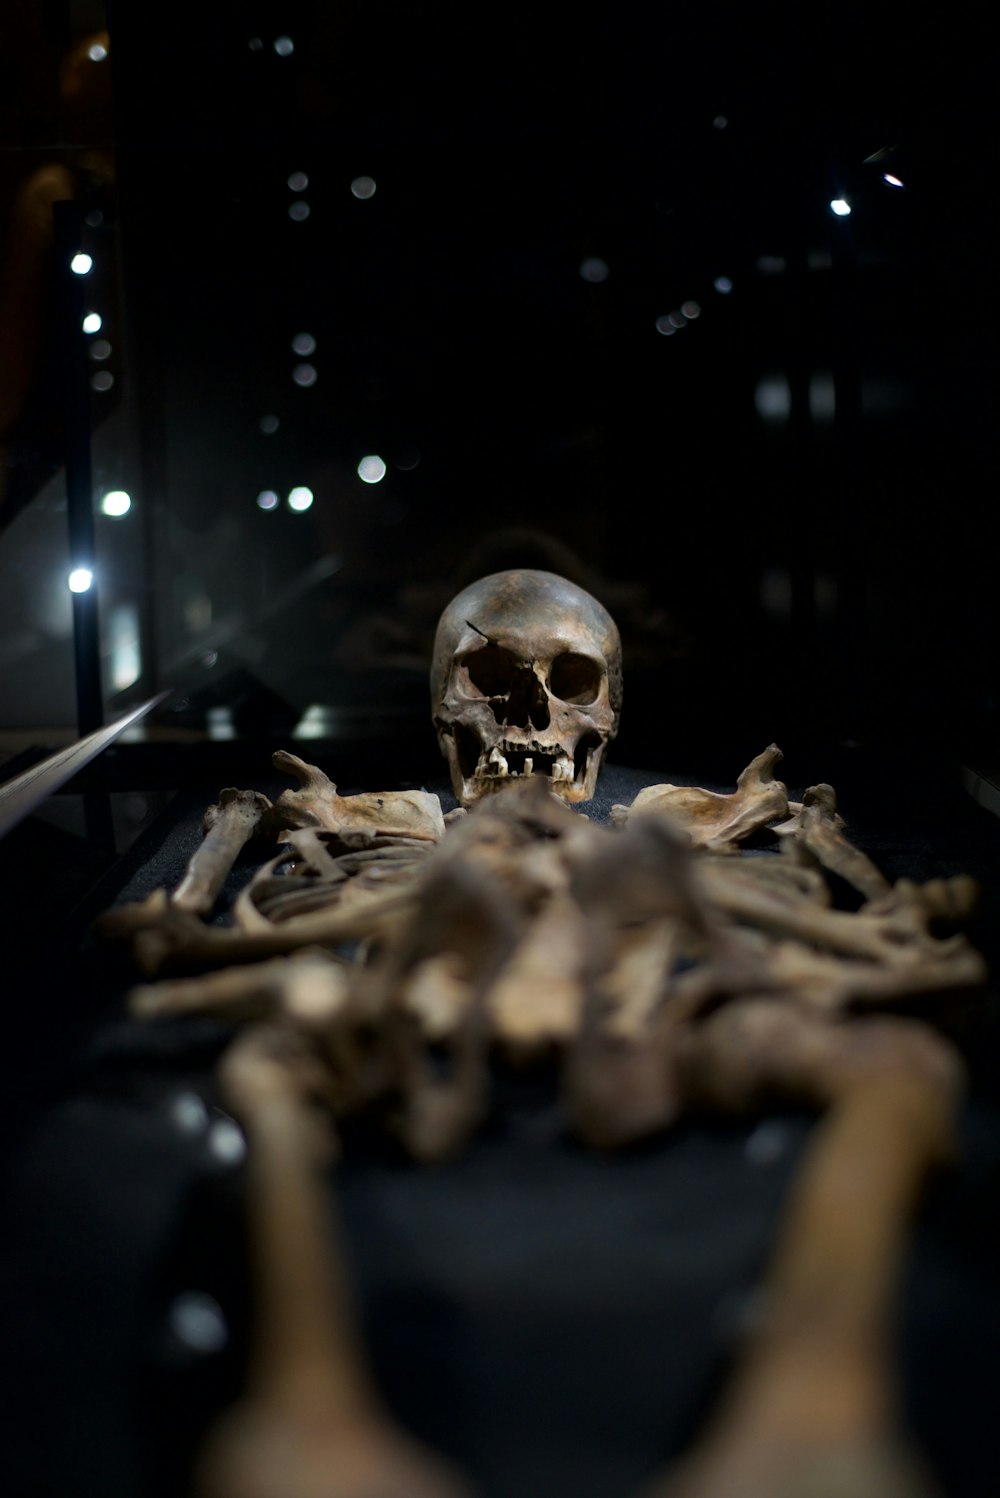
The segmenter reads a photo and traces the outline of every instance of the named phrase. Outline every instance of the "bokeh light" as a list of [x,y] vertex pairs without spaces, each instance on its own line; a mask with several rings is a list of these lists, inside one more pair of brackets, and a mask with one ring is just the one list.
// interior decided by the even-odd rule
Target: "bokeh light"
[[132,503],[130,495],[125,490],[113,490],[105,493],[102,498],[100,504],[101,511],[106,515],[112,517],[121,517],[129,511]]
[[386,476],[386,464],[380,456],[374,454],[363,457],[357,466],[357,472],[362,481],[368,484],[374,484],[379,482]]

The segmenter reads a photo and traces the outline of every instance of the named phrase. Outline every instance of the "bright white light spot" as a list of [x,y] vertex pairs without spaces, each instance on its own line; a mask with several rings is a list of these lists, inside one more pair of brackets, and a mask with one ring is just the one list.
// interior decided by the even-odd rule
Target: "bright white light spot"
[[764,376],[757,384],[754,396],[755,406],[758,414],[767,424],[782,426],[788,420],[791,408],[791,394],[790,387],[786,374],[778,372]]
[[94,334],[98,332],[104,324],[101,315],[95,312],[92,312],[85,315],[83,319],[82,326],[83,331],[87,334]]
[[304,171],[296,171],[289,175],[287,179],[287,186],[294,192],[298,193],[303,191],[309,186],[309,177]]
[[831,370],[818,370],[811,373],[808,391],[808,400],[811,417],[815,424],[822,425],[831,423],[835,416],[836,402],[834,378]]
[[888,173],[883,173],[883,181],[889,185],[896,188],[902,188],[905,184],[895,175]]
[[720,114],[713,118],[713,127],[718,130],[721,130],[726,128],[728,124],[728,117]]
[[669,317],[665,315],[657,317],[655,325],[658,332],[664,336],[671,336],[677,331],[675,326],[671,323]]
[[107,49],[102,43],[94,43],[88,50],[88,56],[90,60],[97,62],[105,60],[108,54]]
[[681,313],[690,321],[696,320],[701,314],[701,308],[699,304],[691,299],[681,304]]
[[284,57],[290,56],[294,51],[294,42],[289,36],[281,36],[276,38],[273,44],[274,50],[279,56]]
[[308,333],[303,332],[296,335],[292,340],[292,348],[295,353],[301,356],[308,356],[315,352],[317,344],[315,337]]
[[269,413],[261,418],[259,424],[259,430],[266,435],[272,435],[279,429],[280,421],[277,415]]
[[74,255],[71,260],[70,265],[71,271],[78,276],[84,276],[90,273],[93,266],[93,258],[88,254],[81,252]]
[[714,289],[720,294],[727,295],[733,290],[733,282],[728,276],[717,276],[713,283]]
[[289,206],[288,212],[289,216],[293,221],[302,222],[306,220],[310,215],[311,210],[309,204],[303,200],[297,200]]
[[585,280],[594,284],[602,282],[609,278],[610,270],[608,264],[600,257],[592,256],[585,259],[579,267],[579,274]]
[[357,472],[362,481],[368,484],[374,484],[380,482],[386,474],[386,464],[379,455],[367,455],[358,463]]
[[105,515],[113,517],[121,517],[129,511],[132,502],[128,492],[120,490],[106,492],[102,497],[100,505],[102,511]]
[[289,492],[287,502],[290,509],[300,513],[309,509],[314,501],[314,495],[312,490],[306,486],[296,486]]
[[114,375],[109,371],[105,370],[97,373],[91,377],[90,384],[92,389],[99,392],[106,392],[112,388],[115,382]]
[[755,263],[758,271],[765,275],[774,275],[783,273],[787,266],[786,257],[767,254],[758,257]]
[[71,571],[67,579],[69,590],[74,593],[82,593],[88,591],[93,582],[93,573],[91,569],[84,567],[79,567]]
[[270,511],[276,509],[279,503],[279,495],[273,490],[267,489],[257,494],[256,502],[258,507],[265,511]]
[[301,387],[306,388],[315,384],[318,376],[315,367],[308,363],[303,363],[296,366],[292,373],[293,381]]
[[851,206],[847,200],[842,198],[831,200],[829,205],[832,212],[839,217],[849,216],[851,212]]
[[185,1291],[177,1297],[170,1308],[169,1321],[172,1331],[183,1344],[196,1353],[207,1354],[219,1352],[225,1347],[229,1339],[229,1333],[224,1314],[216,1301],[205,1292]]
[[364,200],[369,199],[376,193],[376,181],[369,176],[362,176],[353,180],[351,184],[351,192],[356,198]]
[[93,360],[98,362],[107,359],[112,354],[112,344],[106,339],[96,339],[89,349],[89,357]]

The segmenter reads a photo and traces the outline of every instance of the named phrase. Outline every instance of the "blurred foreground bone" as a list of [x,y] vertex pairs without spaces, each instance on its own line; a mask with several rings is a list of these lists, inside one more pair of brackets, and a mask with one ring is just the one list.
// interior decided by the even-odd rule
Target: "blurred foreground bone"
[[249,1227],[255,1307],[247,1388],[241,1400],[212,1425],[198,1455],[194,1481],[195,1498],[471,1498],[471,1488],[443,1462],[397,1428],[378,1395],[363,1352],[337,1226],[331,1208],[313,1119],[308,1114],[303,1095],[323,1084],[312,1057],[285,1032],[260,1027],[245,1034],[226,1053],[219,1072],[222,1096],[246,1130]]
[[[923,1498],[931,1489],[900,1434],[893,1405],[893,1316],[898,1263],[922,1182],[948,1155],[961,1069],[955,1050],[924,1021],[869,1012],[982,986],[986,966],[963,934],[938,935],[938,924],[960,925],[974,908],[976,887],[968,878],[892,884],[847,838],[830,787],[812,787],[793,805],[772,773],[781,753],[772,745],[745,770],[732,797],[691,788],[618,811],[615,830],[593,824],[558,797],[543,776],[520,777],[447,822],[436,842],[363,826],[320,827],[313,776],[300,824],[236,902],[237,926],[208,928],[186,911],[161,909],[133,938],[137,960],[149,973],[170,966],[245,965],[179,983],[150,984],[133,992],[132,1008],[145,1016],[201,1010],[251,1020],[273,1014],[309,1041],[318,1094],[337,1123],[363,1115],[381,1124],[416,1162],[441,1162],[465,1148],[489,1111],[492,1054],[521,1066],[556,1061],[568,1125],[584,1144],[611,1151],[661,1132],[692,1111],[754,1115],[792,1103],[822,1112],[765,1290],[763,1322],[747,1344],[730,1394],[691,1461],[650,1490],[660,1498],[888,1498]],[[857,912],[834,908],[829,876],[848,881],[865,901]],[[249,1451],[271,1425],[265,1415],[234,1427]],[[744,856],[739,844],[769,835],[775,850]],[[249,1031],[247,1045],[264,1044],[268,1032]]]

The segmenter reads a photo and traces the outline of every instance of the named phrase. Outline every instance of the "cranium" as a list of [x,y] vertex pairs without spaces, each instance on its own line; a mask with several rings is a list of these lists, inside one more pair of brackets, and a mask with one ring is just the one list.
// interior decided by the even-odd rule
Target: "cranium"
[[488,575],[462,590],[443,611],[436,631],[431,676],[433,718],[441,750],[448,762],[454,794],[461,804],[469,806],[520,776],[545,774],[554,792],[570,803],[591,800],[607,745],[617,733],[622,693],[621,647],[618,629],[608,612],[593,596],[561,576],[542,570],[514,569]]

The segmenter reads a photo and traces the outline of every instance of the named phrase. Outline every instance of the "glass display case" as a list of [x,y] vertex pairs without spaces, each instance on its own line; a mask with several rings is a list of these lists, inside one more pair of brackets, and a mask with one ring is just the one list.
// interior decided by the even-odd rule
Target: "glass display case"
[[[348,791],[444,785],[427,680],[438,616],[464,586],[503,568],[541,568],[571,580],[605,604],[622,634],[624,705],[608,764],[616,775],[726,788],[768,743],[781,746],[790,787],[831,781],[856,813],[864,847],[902,880],[971,870],[984,887],[983,950],[997,958],[996,881],[1000,767],[991,374],[995,360],[992,76],[981,6],[896,24],[862,8],[562,6],[487,11],[438,0],[270,0],[200,7],[47,0],[6,20],[0,43],[0,869],[11,930],[48,932],[14,950],[10,1162],[19,1221],[10,1261],[31,1285],[12,1339],[25,1361],[18,1479],[43,1447],[45,1416],[30,1406],[46,1292],[70,1331],[53,1389],[80,1493],[179,1498],[195,1439],[241,1378],[247,1308],[229,1118],[210,1099],[222,1028],[193,1021],[147,1042],[125,1015],[125,975],[91,964],[90,925],[103,907],[160,893],[199,841],[203,809],[230,786],[275,793],[274,751],[292,750]],[[809,1127],[793,1109],[772,1135],[685,1134],[675,1156],[643,1155],[616,1198],[606,1170],[565,1148],[525,1078],[509,1078],[512,1125],[471,1237],[464,1217],[470,1176],[437,1178],[444,1233],[422,1239],[430,1263],[449,1242],[468,1301],[393,1260],[393,1214],[428,1233],[401,1177],[347,1186],[348,1223],[375,1246],[364,1289],[381,1379],[426,1435],[463,1430],[493,1498],[526,1494],[551,1457],[550,1498],[612,1498],[654,1453],[652,1394],[663,1338],[679,1323],[698,1341],[693,1375],[674,1364],[666,1388],[671,1441],[689,1437],[737,1342],[748,1286]],[[932,1227],[907,1324],[907,1394],[951,1498],[981,1498],[983,1470],[1000,1480],[984,1396],[1000,1330],[964,1293],[995,1291],[995,1261],[973,1245],[997,1159],[995,1012],[985,1020],[956,1216]],[[623,1243],[649,1228],[648,1196],[672,1191],[721,1256],[672,1251],[627,1311],[590,1344],[583,1312],[574,1346],[595,1379],[526,1394],[517,1369],[559,1325],[557,1267],[520,1303],[516,1242],[502,1242],[503,1297],[475,1323],[497,1203],[542,1179],[582,1242],[610,1190]],[[500,1352],[496,1403],[484,1395],[494,1366],[483,1352],[480,1424],[461,1425],[467,1366],[449,1337],[453,1312]],[[616,1246],[588,1240],[566,1306],[597,1314]],[[68,1200],[96,1228],[62,1274],[52,1216]],[[601,1398],[644,1387],[602,1449]],[[512,1212],[544,1259],[550,1219],[519,1199]],[[528,1421],[522,1466],[501,1426],[507,1396]],[[67,1491],[59,1453],[38,1467],[38,1498]],[[421,1391],[421,1337],[444,1383],[441,1401]],[[732,1192],[739,1227],[729,1236],[718,1192]],[[579,1394],[594,1441],[575,1448]],[[517,1151],[550,1150],[536,1177]]]

